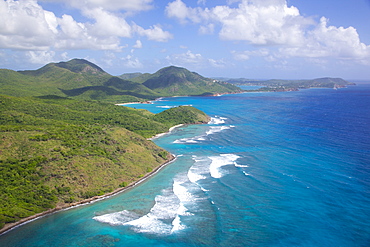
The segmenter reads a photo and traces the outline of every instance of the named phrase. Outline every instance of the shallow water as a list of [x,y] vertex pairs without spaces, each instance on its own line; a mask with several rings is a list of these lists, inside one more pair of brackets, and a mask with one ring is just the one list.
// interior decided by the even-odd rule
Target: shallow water
[[151,104],[130,105],[130,107],[145,108],[153,112],[158,112],[179,105],[193,105],[213,117],[209,124],[181,127],[154,141],[177,156],[177,160],[163,169],[156,175],[135,188],[108,199],[51,215],[22,226],[0,237],[0,246],[135,246],[139,245],[146,246],[368,246],[370,237],[370,85],[360,85],[338,90],[326,89],[313,89],[296,92],[270,93],[250,93],[209,97],[186,97],[166,98]]

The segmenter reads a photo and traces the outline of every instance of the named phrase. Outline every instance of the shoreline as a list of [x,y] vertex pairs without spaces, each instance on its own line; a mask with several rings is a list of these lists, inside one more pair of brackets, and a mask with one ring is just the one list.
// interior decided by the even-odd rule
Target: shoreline
[[[127,186],[118,188],[113,191],[100,196],[96,196],[76,202],[67,204],[63,204],[47,210],[40,213],[35,214],[25,218],[23,218],[18,221],[13,223],[9,223],[5,224],[3,228],[0,229],[0,235],[5,234],[21,226],[43,217],[62,211],[68,210],[79,206],[83,206],[92,203],[105,199],[106,199],[133,188],[146,180],[154,175],[166,166],[170,164],[176,160],[176,156],[170,153],[171,157],[162,164],[156,167],[153,171],[148,173],[138,180],[131,183]],[[152,137],[146,140],[153,140],[168,134],[176,128],[186,125],[187,124],[180,124],[173,126],[166,132],[158,134]],[[150,101],[145,103],[141,102],[134,102],[115,104],[115,105],[138,104],[136,103],[149,104],[153,104]]]
[[176,128],[186,125],[184,124],[178,124],[180,125],[176,125],[170,128],[169,129],[167,132],[161,133],[147,139],[148,140],[153,140],[163,136],[170,133],[172,131]]
[[[131,183],[127,186],[118,188],[113,191],[100,196],[97,196],[76,202],[63,205],[41,212],[19,220],[19,221],[13,223],[9,223],[5,224],[3,228],[0,229],[0,235],[5,234],[21,226],[43,217],[62,211],[65,211],[77,207],[82,206],[102,200],[107,199],[111,197],[119,194],[131,189],[147,180],[148,179],[153,176],[163,168],[168,165],[172,163],[176,160],[177,156],[170,154],[172,156],[160,165],[156,167],[153,171],[146,174],[138,180]],[[177,125],[170,128],[172,130],[180,125]],[[161,133],[151,138],[158,138]],[[171,131],[167,131],[169,132],[162,133],[163,135],[168,133]]]
[[121,103],[117,103],[114,105],[118,106],[121,106],[133,104],[153,104],[152,101],[142,101],[144,102],[137,101],[139,102],[133,102]]

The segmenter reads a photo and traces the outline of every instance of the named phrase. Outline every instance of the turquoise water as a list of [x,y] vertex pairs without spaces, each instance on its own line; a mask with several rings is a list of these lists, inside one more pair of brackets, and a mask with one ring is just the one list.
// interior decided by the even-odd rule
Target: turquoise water
[[0,246],[227,246],[368,246],[370,241],[370,86],[365,84],[337,90],[327,89],[313,89],[296,92],[268,93],[250,93],[209,97],[186,97],[166,98],[150,104],[129,105],[130,107],[143,108],[156,112],[179,105],[192,105],[206,112],[213,119],[209,124],[186,126],[180,128],[154,141],[177,156],[176,161],[162,169],[158,174],[131,190],[105,200],[54,214],[29,223],[0,236]]

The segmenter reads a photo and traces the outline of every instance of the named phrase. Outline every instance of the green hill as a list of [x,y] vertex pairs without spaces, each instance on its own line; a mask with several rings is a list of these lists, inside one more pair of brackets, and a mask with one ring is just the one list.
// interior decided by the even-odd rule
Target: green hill
[[182,68],[172,66],[164,68],[153,74],[146,73],[144,74],[138,73],[124,74],[120,77],[112,76],[96,65],[84,59],[74,59],[67,62],[52,63],[48,64],[37,70],[15,71],[0,69],[0,93],[15,96],[37,96],[54,95],[62,97],[69,97],[82,100],[97,100],[105,102],[116,103],[132,102],[152,100],[159,97],[167,96],[190,95],[215,94],[233,92],[241,92],[239,88],[228,83],[223,83],[212,79],[206,78]]
[[165,132],[174,125],[185,123],[192,123],[207,122],[208,118],[204,113],[192,107],[186,106],[170,109],[156,115],[144,110],[136,110],[131,108],[102,103],[95,101],[80,101],[56,96],[30,97],[16,97],[0,95],[0,163],[0,202],[0,228],[6,223],[15,222],[21,219],[52,208],[110,192],[117,188],[126,186],[151,171],[170,158],[170,154],[146,138]]
[[[37,70],[19,71],[0,69],[0,145],[0,208],[0,228],[6,223],[13,222],[46,210],[110,192],[120,187],[124,187],[140,178],[160,165],[172,158],[170,154],[146,138],[168,131],[170,127],[180,124],[206,123],[209,119],[204,113],[190,106],[185,106],[169,109],[158,114],[154,114],[144,110],[138,110],[122,106],[117,106],[112,103],[153,99],[167,94],[154,91],[139,80],[135,81],[112,76],[94,64],[82,59],[74,59],[68,62],[50,63]],[[151,77],[151,74],[141,74],[140,78]],[[166,87],[172,87],[170,82]],[[173,82],[178,83],[176,78]]]
[[102,70],[101,68],[90,62],[82,59],[74,59],[67,62],[53,63],[48,64],[37,70],[20,71],[18,72],[7,70],[0,70],[0,92],[4,94],[15,96],[32,96],[55,95],[63,97],[70,97],[85,100],[99,100],[107,102],[117,103],[135,101],[143,101],[160,97],[156,93],[139,83],[137,83],[112,76]]
[[206,78],[194,72],[190,72],[188,69],[172,66],[162,69],[151,75],[143,82],[143,85],[164,96],[189,95],[210,95],[215,94],[228,93],[241,92],[242,90],[235,86],[228,83],[222,82],[208,78]]

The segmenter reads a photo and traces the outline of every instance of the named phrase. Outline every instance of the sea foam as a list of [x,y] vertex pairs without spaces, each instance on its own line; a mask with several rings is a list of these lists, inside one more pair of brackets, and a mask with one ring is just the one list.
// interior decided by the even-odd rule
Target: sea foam
[[173,143],[180,144],[194,144],[202,142],[200,141],[205,141],[207,140],[207,136],[226,130],[236,127],[232,125],[223,125],[227,119],[228,118],[221,117],[215,116],[217,117],[212,117],[210,122],[208,124],[212,126],[209,126],[209,130],[206,131],[204,135],[194,136],[196,137],[185,138],[179,139],[174,141]]
[[212,161],[209,167],[210,175],[214,178],[221,178],[225,173],[222,169],[223,166],[230,165],[235,165],[235,161],[240,157],[234,154],[221,154],[218,156],[213,156],[209,157]]

